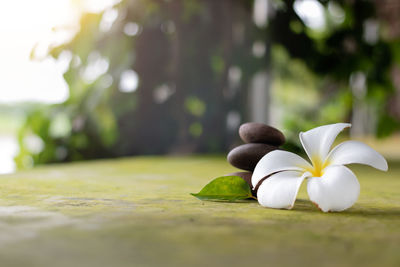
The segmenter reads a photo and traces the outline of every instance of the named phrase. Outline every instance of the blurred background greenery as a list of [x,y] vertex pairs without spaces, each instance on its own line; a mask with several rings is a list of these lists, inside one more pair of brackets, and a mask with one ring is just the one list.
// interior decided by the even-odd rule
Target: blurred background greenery
[[[376,142],[375,138],[391,138],[377,146],[394,152],[400,147],[397,136],[400,125],[400,3],[395,0],[319,0],[222,0],[144,0],[93,2],[94,9],[82,8],[84,1],[70,0],[70,5],[81,7],[69,23],[52,27],[51,35],[65,36],[57,41],[38,38],[30,51],[30,61],[42,62],[50,59],[63,66],[60,71],[66,83],[67,95],[51,102],[28,99],[10,100],[0,96],[0,144],[8,154],[1,156],[3,172],[26,168],[41,164],[135,155],[159,154],[223,153],[239,142],[237,132],[239,125],[247,121],[256,121],[270,124],[282,130],[288,138],[287,149],[298,150],[297,132],[319,125],[337,122],[351,122],[353,126],[350,133],[355,138],[366,138],[371,142]],[[47,95],[57,89],[55,85],[46,92],[38,86],[34,95]],[[54,10],[38,5],[43,14],[56,14]],[[29,73],[20,71],[20,80]],[[44,72],[44,81],[53,74]],[[11,91],[3,85],[2,94]],[[14,163],[10,163],[10,155],[15,156]]]

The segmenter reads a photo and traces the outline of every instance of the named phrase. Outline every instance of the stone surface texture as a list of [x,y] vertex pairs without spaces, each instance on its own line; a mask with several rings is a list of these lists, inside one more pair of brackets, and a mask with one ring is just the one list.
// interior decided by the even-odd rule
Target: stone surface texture
[[236,171],[222,157],[147,157],[50,166],[0,177],[0,266],[11,267],[52,267],[83,266],[87,267],[164,266],[307,266],[399,266],[400,260],[400,162],[389,162],[390,170],[386,174],[365,166],[351,166],[361,183],[361,195],[355,206],[342,213],[322,213],[307,199],[306,184],[302,186],[293,211],[262,208],[256,201],[243,201],[239,203],[213,202],[202,202],[189,194],[197,192],[212,179]]

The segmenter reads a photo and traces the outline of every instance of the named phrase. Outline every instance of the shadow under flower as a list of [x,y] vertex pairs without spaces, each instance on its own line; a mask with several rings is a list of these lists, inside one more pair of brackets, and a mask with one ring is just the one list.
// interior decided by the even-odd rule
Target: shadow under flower
[[[329,213],[341,216],[349,216],[374,217],[378,216],[388,218],[394,218],[398,219],[400,215],[400,207],[381,207],[365,206],[358,204],[347,210],[340,212],[327,212]],[[311,212],[322,213],[310,200],[304,199],[297,199],[293,208],[293,211],[304,212]]]
[[297,199],[294,205],[293,210],[296,211],[304,211],[319,212],[318,208],[314,205],[313,204],[310,200],[304,199]]
[[388,218],[399,219],[400,213],[400,207],[371,207],[365,206],[357,205],[348,210],[341,212],[341,214],[348,215],[354,215],[364,217],[368,217],[372,216],[376,217],[376,216]]

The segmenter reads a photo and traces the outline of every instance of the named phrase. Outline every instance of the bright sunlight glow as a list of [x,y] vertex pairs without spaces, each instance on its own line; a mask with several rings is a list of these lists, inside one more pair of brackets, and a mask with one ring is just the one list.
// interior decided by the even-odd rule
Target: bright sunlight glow
[[[62,60],[57,61],[51,58],[45,58],[49,45],[58,45],[70,39],[78,29],[79,16],[85,11],[98,12],[114,4],[116,0],[88,0],[84,1],[70,0],[13,0],[13,1],[0,1],[0,103],[9,103],[31,101],[49,103],[58,103],[64,101],[68,98],[68,87],[62,76],[66,68],[66,62]],[[30,60],[30,53],[35,46],[37,51],[35,60]]]

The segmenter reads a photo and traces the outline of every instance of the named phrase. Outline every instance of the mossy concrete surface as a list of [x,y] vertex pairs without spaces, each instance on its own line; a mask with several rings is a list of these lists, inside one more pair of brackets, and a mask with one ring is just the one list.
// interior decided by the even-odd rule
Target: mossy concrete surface
[[361,195],[356,205],[347,211],[340,213],[322,213],[308,201],[304,184],[293,211],[261,208],[256,201],[246,201],[239,203],[203,202],[188,194],[199,190],[213,178],[235,171],[222,157],[140,157],[136,158],[50,166],[0,177],[0,266],[258,266],[400,266],[400,164],[389,163],[389,172],[384,173],[365,166],[350,166],[357,175],[361,184]]

